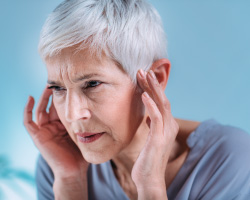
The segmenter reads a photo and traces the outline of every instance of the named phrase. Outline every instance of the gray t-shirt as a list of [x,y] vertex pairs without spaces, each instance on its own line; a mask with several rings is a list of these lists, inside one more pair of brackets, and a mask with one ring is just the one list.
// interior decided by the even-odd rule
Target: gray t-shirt
[[[238,128],[222,125],[212,119],[201,123],[196,130],[191,133],[187,140],[190,151],[183,165],[167,190],[168,199],[187,200],[185,199],[193,200],[197,199],[208,200],[230,200],[234,199],[241,200],[250,200],[250,135]],[[88,172],[88,189],[89,199],[94,200],[128,200],[128,198],[122,189],[114,174],[110,160],[108,162],[96,165],[91,163]],[[53,190],[52,188],[54,179],[52,171],[43,158],[39,156],[36,173],[36,177],[38,196],[39,200],[47,200],[54,199]]]

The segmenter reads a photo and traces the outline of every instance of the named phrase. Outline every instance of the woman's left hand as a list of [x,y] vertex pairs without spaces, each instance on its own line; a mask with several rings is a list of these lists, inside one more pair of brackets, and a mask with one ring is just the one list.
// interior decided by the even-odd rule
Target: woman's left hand
[[178,125],[171,113],[170,104],[161,86],[155,76],[154,72],[151,70],[147,74],[142,71],[142,76],[140,70],[137,75],[137,79],[142,89],[145,91],[142,96],[142,100],[144,104],[149,115],[150,119],[146,119],[150,129],[146,143],[135,163],[132,170],[132,178],[136,185],[139,199],[167,199],[165,178],[165,174],[166,168],[171,151],[177,134],[179,129]]

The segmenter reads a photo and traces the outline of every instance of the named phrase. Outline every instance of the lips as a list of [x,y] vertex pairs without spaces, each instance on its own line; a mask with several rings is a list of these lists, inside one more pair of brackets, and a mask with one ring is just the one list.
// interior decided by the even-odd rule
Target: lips
[[93,142],[100,138],[105,132],[95,133],[87,132],[83,132],[85,133],[76,133],[78,140],[83,143],[88,143]]

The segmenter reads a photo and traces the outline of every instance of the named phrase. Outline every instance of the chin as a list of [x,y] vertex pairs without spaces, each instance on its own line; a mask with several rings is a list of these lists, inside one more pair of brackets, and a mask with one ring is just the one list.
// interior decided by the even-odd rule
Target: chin
[[85,152],[83,153],[82,151],[82,154],[84,158],[88,163],[95,164],[99,164],[104,163],[110,160],[111,160],[112,156],[110,156],[104,153],[105,152],[100,153],[92,152]]

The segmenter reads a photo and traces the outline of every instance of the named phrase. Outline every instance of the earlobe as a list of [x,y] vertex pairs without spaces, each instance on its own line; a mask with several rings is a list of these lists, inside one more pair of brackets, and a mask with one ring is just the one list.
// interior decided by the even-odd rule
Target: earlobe
[[170,72],[171,64],[169,60],[164,58],[165,59],[160,59],[156,61],[152,64],[151,69],[155,74],[159,83],[162,87],[163,90],[164,88],[164,91],[167,85],[168,80]]

